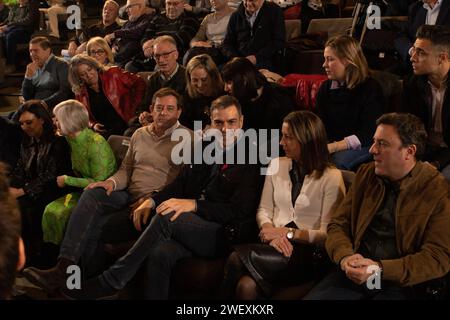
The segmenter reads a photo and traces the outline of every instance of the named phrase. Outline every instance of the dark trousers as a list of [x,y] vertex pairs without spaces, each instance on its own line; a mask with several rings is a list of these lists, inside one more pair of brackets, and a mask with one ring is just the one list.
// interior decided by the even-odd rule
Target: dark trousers
[[6,56],[7,64],[15,65],[16,61],[16,57],[17,53],[16,54],[17,45],[23,43],[29,43],[31,36],[30,31],[19,28],[15,28],[8,30],[4,33],[3,40]]
[[195,214],[189,212],[181,214],[175,221],[170,221],[172,213],[164,216],[155,215],[148,226],[131,249],[112,266],[103,273],[104,280],[113,287],[120,290],[132,279],[141,265],[145,262],[146,285],[145,298],[150,299],[167,299],[169,290],[171,273],[174,266],[179,259],[194,255],[202,257],[213,257],[216,253],[216,244],[221,227],[218,223],[207,221]]
[[381,281],[381,289],[369,290],[365,284],[358,285],[348,279],[343,271],[339,270],[328,275],[305,296],[303,300],[360,300],[364,299],[381,300],[404,300],[412,298],[411,292],[409,288],[404,288],[388,283]]
[[129,192],[123,191],[113,191],[109,197],[103,188],[84,190],[79,200],[70,217],[60,251],[60,258],[64,258],[76,263],[81,259],[82,265],[86,266],[91,260],[99,260],[93,258],[98,251],[98,245],[102,229],[109,217],[116,212],[128,207],[130,200]]

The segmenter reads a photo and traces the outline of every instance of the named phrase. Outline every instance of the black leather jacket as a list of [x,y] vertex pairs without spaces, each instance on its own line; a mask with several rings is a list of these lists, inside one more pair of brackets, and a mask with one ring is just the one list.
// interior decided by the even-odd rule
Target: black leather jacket
[[19,159],[12,178],[11,185],[17,188],[23,188],[26,194],[35,200],[46,198],[49,201],[58,197],[61,193],[61,189],[57,187],[56,181],[56,177],[60,175],[68,174],[71,169],[70,148],[64,137],[55,137],[49,141],[39,141],[33,138],[24,137],[21,146]]

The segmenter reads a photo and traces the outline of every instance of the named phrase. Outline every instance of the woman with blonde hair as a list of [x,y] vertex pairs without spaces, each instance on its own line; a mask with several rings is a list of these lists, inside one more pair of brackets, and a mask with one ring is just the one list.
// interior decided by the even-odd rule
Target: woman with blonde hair
[[114,56],[112,52],[111,48],[105,39],[101,37],[92,37],[87,43],[86,47],[86,51],[88,55],[94,58],[103,65],[108,66],[114,65]]
[[183,96],[183,112],[180,119],[181,123],[191,129],[194,127],[194,121],[202,121],[202,127],[209,124],[210,118],[209,110],[212,102],[217,98],[223,94],[224,85],[219,71],[216,65],[210,56],[206,54],[202,54],[194,57],[189,62],[186,67],[186,90]]
[[89,129],[89,116],[85,107],[78,100],[68,100],[58,104],[54,109],[55,120],[59,133],[65,137],[70,146],[72,169],[75,175],[61,175],[56,178],[56,185],[61,188],[67,186],[75,188],[75,191],[68,194],[48,204],[45,209],[42,220],[43,235],[44,241],[59,245],[63,238],[66,224],[72,210],[75,206],[81,194],[82,190],[92,182],[103,181],[114,173],[116,168],[116,159],[110,146],[106,140],[100,135]]
[[329,79],[321,85],[317,95],[317,112],[324,123],[329,141],[328,148],[334,162],[338,168],[352,170],[360,164],[370,159],[369,150],[375,130],[376,119],[383,113],[385,106],[385,100],[380,84],[370,76],[368,65],[359,43],[353,38],[349,36],[339,36],[329,39],[325,45],[323,66]]
[[343,198],[345,189],[341,172],[332,166],[328,161],[327,139],[325,129],[319,117],[308,111],[297,111],[289,114],[283,119],[281,144],[287,157],[275,158],[270,162],[256,218],[260,231],[259,236],[261,243],[236,246],[226,265],[222,293],[225,298],[235,297],[241,299],[270,298],[277,288],[295,285],[313,280],[315,273],[313,261],[313,254],[316,248],[323,248],[326,237],[327,226],[333,210]]
[[135,114],[136,107],[140,104],[145,93],[145,82],[137,75],[125,71],[118,67],[110,67],[102,65],[95,59],[85,54],[78,54],[71,59],[69,66],[69,71],[68,78],[76,97],[87,109],[89,113],[90,126],[97,132],[107,137],[113,134],[122,135],[127,127],[128,122]]

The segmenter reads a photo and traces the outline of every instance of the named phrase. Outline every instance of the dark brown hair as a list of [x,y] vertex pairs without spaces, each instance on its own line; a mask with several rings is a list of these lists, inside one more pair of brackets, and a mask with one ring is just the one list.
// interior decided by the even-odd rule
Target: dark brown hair
[[314,177],[317,179],[321,177],[326,168],[331,166],[329,160],[329,155],[327,145],[328,141],[325,128],[320,118],[310,111],[297,111],[289,113],[282,122],[288,124],[290,132],[300,144],[300,161],[299,165],[305,174],[312,174],[315,170]]

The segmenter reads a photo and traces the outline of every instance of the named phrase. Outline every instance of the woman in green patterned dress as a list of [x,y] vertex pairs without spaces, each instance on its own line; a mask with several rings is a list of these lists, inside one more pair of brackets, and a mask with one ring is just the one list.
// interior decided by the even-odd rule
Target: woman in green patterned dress
[[75,176],[62,175],[57,177],[57,185],[61,188],[66,186],[80,188],[78,192],[72,192],[48,204],[43,214],[42,223],[44,241],[59,245],[63,238],[65,228],[71,212],[80,196],[82,191],[88,184],[98,181],[103,181],[114,173],[116,169],[116,160],[112,150],[106,140],[100,135],[89,129],[89,117],[87,109],[79,102],[75,100],[67,100],[57,105],[53,111],[58,129],[61,134],[66,137],[71,149],[71,154],[72,168]]

